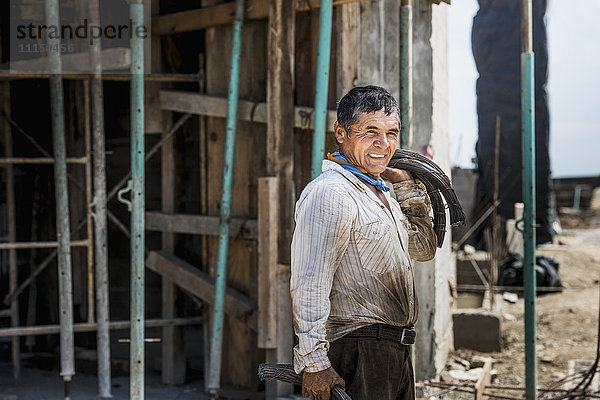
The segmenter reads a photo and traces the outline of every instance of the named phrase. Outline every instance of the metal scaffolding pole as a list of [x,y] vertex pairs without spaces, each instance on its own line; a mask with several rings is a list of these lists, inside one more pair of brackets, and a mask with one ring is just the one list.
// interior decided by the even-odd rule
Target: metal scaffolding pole
[[[8,239],[11,243],[16,241],[16,217],[14,183],[14,175],[13,166],[9,164],[5,166],[6,178],[6,195],[7,229]],[[17,289],[18,279],[17,258],[16,249],[8,249],[9,273],[9,291],[12,292]],[[11,340],[11,354],[13,365],[13,377],[17,380],[20,376],[20,339],[14,336]],[[4,133],[5,157],[12,157],[13,147],[11,130],[8,121],[4,122]],[[18,299],[14,298],[10,303],[11,327],[19,326],[19,314]],[[3,83],[3,89],[4,95],[2,99],[3,103],[4,112],[8,113],[10,109],[10,83]]]
[[400,86],[401,90],[400,97],[401,119],[400,142],[401,148],[406,149],[410,149],[412,138],[411,130],[413,102],[412,83],[413,74],[412,67],[412,0],[402,0],[400,10],[401,27],[400,40]]
[[[110,340],[109,325],[110,320],[109,311],[107,252],[107,210],[106,187],[105,137],[104,124],[104,105],[100,40],[94,40],[91,47],[90,52],[92,70],[91,89],[92,122],[93,140],[94,211],[95,243],[95,276],[97,327],[97,339],[98,377],[99,395],[101,399],[111,398]],[[91,26],[100,24],[98,0],[88,0],[88,16]]]
[[314,130],[312,156],[311,172],[312,180],[320,175],[322,163],[324,156],[325,138],[327,114],[327,106],[329,78],[331,42],[332,20],[332,0],[322,0],[321,5],[319,21],[319,32],[316,85],[315,100],[314,123]]
[[226,134],[224,156],[223,182],[220,214],[219,237],[217,259],[217,269],[215,283],[215,297],[213,307],[213,316],[208,383],[207,387],[212,398],[217,398],[220,385],[224,313],[224,303],[226,286],[227,266],[231,210],[231,204],[234,166],[239,88],[242,41],[242,32],[244,16],[244,0],[236,0],[236,9],[233,29],[227,114],[226,125]]
[[537,371],[536,362],[536,291],[535,248],[536,242],[535,219],[536,212],[535,205],[535,85],[532,22],[532,0],[522,0],[521,11],[522,34],[521,39],[522,44],[521,67],[521,101],[522,165],[522,185],[524,208],[524,227],[523,231],[524,247],[524,281],[525,291],[524,295],[525,311],[525,338],[526,400],[532,400],[536,398]]
[[[63,95],[63,84],[61,75],[60,38],[48,34],[48,55],[50,75],[50,87],[52,122],[54,156],[55,160],[54,167],[57,229],[58,249],[60,324],[61,328],[60,336],[61,374],[65,383],[65,398],[69,398],[69,383],[74,374],[73,331],[71,261],[68,190],[66,162],[65,129]],[[46,0],[45,8],[46,12],[46,22],[48,26],[58,26],[60,22],[58,0]]]
[[132,173],[131,196],[132,209],[131,218],[131,302],[130,309],[131,326],[130,335],[131,339],[130,354],[130,398],[134,400],[144,400],[144,294],[145,269],[144,244],[144,227],[145,191],[144,184],[145,173],[144,166],[144,39],[138,34],[144,23],[144,11],[143,0],[130,0],[131,31],[136,33],[131,37],[131,104],[130,108],[131,118],[131,169]]
[[90,106],[90,83],[88,79],[83,82],[84,98],[83,111],[84,117],[85,155],[86,162],[85,165],[85,186],[86,210],[86,229],[88,243],[86,256],[87,264],[87,322],[92,323],[95,321],[94,281],[94,259],[93,236],[93,223],[92,210],[90,206],[92,202],[92,164],[91,145]]

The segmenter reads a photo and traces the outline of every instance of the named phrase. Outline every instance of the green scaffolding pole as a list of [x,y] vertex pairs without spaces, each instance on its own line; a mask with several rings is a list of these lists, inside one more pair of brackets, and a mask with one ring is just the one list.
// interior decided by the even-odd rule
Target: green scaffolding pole
[[239,88],[242,41],[242,33],[244,14],[244,0],[236,0],[236,9],[233,30],[227,115],[226,122],[226,134],[224,154],[223,184],[220,214],[219,237],[217,259],[217,270],[215,282],[215,297],[213,307],[213,317],[208,378],[207,387],[212,399],[217,399],[220,387],[221,365],[223,334],[224,312],[228,253],[234,166]]
[[144,8],[142,0],[130,0],[131,31],[135,32],[131,38],[131,103],[130,107],[131,121],[131,166],[132,178],[130,182],[131,192],[131,242],[130,246],[131,268],[131,282],[130,307],[131,321],[130,336],[131,340],[130,351],[130,398],[134,400],[144,400],[144,327],[145,261],[144,257],[145,241],[144,220],[145,198],[144,182],[145,178],[144,157],[144,38],[138,34],[138,28],[143,27],[144,19]]
[[319,34],[316,83],[313,144],[312,155],[311,174],[312,180],[320,175],[322,163],[324,156],[325,138],[327,115],[327,105],[329,78],[332,20],[332,0],[322,0],[321,3],[319,23]]
[[522,0],[522,25],[521,88],[522,104],[521,130],[522,136],[522,187],[524,207],[523,225],[524,253],[524,291],[525,313],[525,368],[526,400],[532,400],[536,398],[537,373],[536,369],[536,285],[535,262],[535,246],[536,242],[535,219],[536,213],[535,202],[535,85],[532,22],[532,0]]

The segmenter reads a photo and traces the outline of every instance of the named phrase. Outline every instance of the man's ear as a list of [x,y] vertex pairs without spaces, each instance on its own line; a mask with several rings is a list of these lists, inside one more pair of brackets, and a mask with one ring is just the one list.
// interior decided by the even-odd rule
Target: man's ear
[[338,144],[342,144],[345,140],[347,137],[347,133],[345,129],[337,122],[339,121],[335,121],[334,126],[334,133],[336,140]]

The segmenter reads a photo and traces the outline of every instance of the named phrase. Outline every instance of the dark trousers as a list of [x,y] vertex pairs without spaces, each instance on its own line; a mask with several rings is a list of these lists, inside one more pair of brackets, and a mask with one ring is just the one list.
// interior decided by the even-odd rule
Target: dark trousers
[[384,339],[355,337],[343,337],[330,343],[330,348],[328,355],[333,368],[345,381],[346,391],[353,400],[414,400],[414,378],[409,346],[403,345],[396,341]]

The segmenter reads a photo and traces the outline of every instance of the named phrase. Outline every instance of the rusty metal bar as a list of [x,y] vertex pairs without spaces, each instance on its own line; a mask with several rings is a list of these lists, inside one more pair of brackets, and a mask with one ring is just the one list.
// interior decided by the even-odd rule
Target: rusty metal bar
[[[7,239],[12,242],[16,242],[16,212],[14,186],[14,173],[12,165],[5,166],[6,176],[6,197],[7,225]],[[18,280],[17,255],[15,249],[9,249],[9,291],[13,291],[17,288]],[[18,338],[12,338],[11,349],[11,356],[13,364],[13,377],[17,380],[20,376],[20,342]],[[4,127],[5,155],[11,158],[13,151],[13,146],[11,129],[9,124],[5,120]],[[11,326],[19,326],[19,312],[17,299],[13,299],[10,303]],[[10,87],[8,82],[3,85],[4,97],[2,98],[4,111],[8,113],[10,109]]]
[[[7,337],[54,334],[60,333],[60,325],[46,325],[44,326],[18,327],[12,328],[6,328],[0,329],[0,337]],[[188,318],[156,319],[150,319],[146,320],[144,326],[147,328],[152,327],[171,326],[190,325],[201,324],[205,322],[205,317],[192,317]],[[84,332],[91,332],[96,330],[98,325],[94,323],[75,323],[73,326],[73,332],[77,333]],[[131,325],[130,321],[113,321],[108,324],[110,330],[129,329]]]
[[[59,242],[14,242],[12,243],[0,243],[0,250],[11,249],[30,249],[37,248],[35,249],[44,248],[59,248]],[[67,246],[74,247],[83,247],[88,246],[88,239],[78,240],[66,242]]]
[[[0,165],[25,164],[54,164],[55,162],[54,158],[44,157],[31,158],[29,157],[0,157]],[[87,160],[87,157],[70,157],[65,159],[66,164],[86,164]]]

